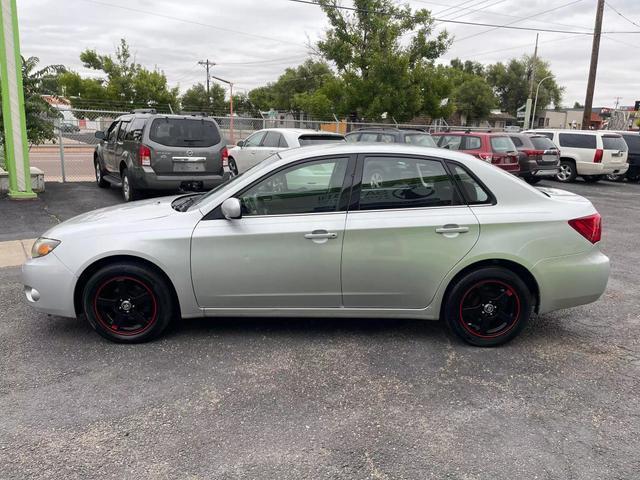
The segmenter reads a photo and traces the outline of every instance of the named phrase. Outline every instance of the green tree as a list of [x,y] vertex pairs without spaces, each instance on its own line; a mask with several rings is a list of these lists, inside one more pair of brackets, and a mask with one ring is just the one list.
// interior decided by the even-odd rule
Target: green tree
[[525,104],[529,94],[529,82],[531,71],[535,72],[534,82],[536,87],[538,82],[548,76],[552,76],[542,83],[539,92],[537,105],[538,111],[543,110],[552,103],[560,105],[564,88],[559,87],[547,62],[537,58],[534,66],[531,56],[524,56],[519,59],[512,59],[507,64],[499,63],[487,67],[486,72],[487,81],[491,85],[499,100],[501,109],[515,115],[518,108]]
[[458,112],[464,114],[468,123],[485,119],[489,116],[490,110],[496,106],[496,99],[491,88],[483,78],[478,76],[471,76],[453,90],[452,95],[452,99]]
[[577,101],[575,101],[573,107],[573,108],[577,109],[584,108],[584,105]]
[[[53,107],[43,99],[42,95],[56,95],[56,82],[51,81],[64,71],[64,67],[60,65],[53,65],[38,69],[39,58],[35,57],[22,58],[22,72],[25,106],[27,138],[30,144],[38,144],[48,140],[56,139],[56,135],[53,120],[61,116],[58,110]],[[4,153],[4,128],[0,98],[0,143]]]
[[336,7],[340,6],[338,0],[318,0],[331,26],[316,47],[326,60],[334,63],[344,84],[345,93],[338,107],[342,114],[354,112],[369,119],[377,119],[385,112],[399,120],[409,119],[421,112],[431,93],[424,89],[424,75],[427,65],[444,53],[450,43],[447,33],[442,32],[433,38],[433,20],[429,11],[423,9],[412,11],[408,5],[400,6],[389,0],[353,0],[354,11],[345,11]]
[[198,111],[209,112],[219,114],[226,111],[225,90],[220,84],[212,84],[208,95],[205,87],[202,83],[198,83],[187,90],[181,97],[181,105],[183,110],[190,111]]
[[60,83],[64,92],[71,100],[73,106],[80,108],[94,108],[98,109],[111,108],[123,109],[127,108],[154,107],[160,110],[178,109],[178,88],[169,88],[166,77],[162,71],[146,69],[133,59],[127,41],[122,38],[120,44],[116,49],[114,56],[98,54],[95,50],[87,49],[80,54],[80,58],[85,67],[102,72],[105,76],[99,79],[85,78],[74,72],[70,72],[60,77]]

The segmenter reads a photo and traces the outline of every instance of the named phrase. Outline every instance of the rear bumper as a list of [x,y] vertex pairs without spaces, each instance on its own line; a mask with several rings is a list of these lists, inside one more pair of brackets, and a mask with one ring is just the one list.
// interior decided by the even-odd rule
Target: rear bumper
[[618,174],[625,174],[629,166],[627,163],[600,163],[578,162],[576,166],[578,175],[595,175]]
[[184,183],[201,182],[203,190],[208,190],[213,188],[229,179],[229,172],[226,171],[221,174],[215,175],[202,175],[194,174],[172,175],[160,175],[155,173],[149,166],[143,169],[136,169],[133,173],[133,180],[134,186],[140,189],[151,190],[178,190]]
[[574,255],[546,259],[539,262],[533,267],[532,272],[537,280],[540,291],[540,298],[539,313],[545,313],[555,310],[573,307],[594,302],[604,293],[607,285],[610,270],[609,259],[600,251],[599,247],[595,246],[589,251]]
[[525,177],[533,176],[538,177],[552,177],[556,175],[558,171],[558,165],[556,164],[540,165],[533,160],[532,161],[528,161],[520,163],[520,176]]
[[54,252],[44,257],[28,260],[22,267],[22,282],[24,286],[24,291],[28,304],[40,312],[66,317],[76,317],[73,298],[73,293],[76,282],[76,276],[55,256]]
[[520,166],[518,163],[508,164],[503,164],[495,163],[493,165],[513,174],[519,174],[520,170]]

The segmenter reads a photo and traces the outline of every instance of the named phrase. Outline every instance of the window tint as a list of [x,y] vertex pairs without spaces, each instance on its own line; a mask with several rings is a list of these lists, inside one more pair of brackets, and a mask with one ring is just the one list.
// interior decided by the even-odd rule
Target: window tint
[[493,152],[499,153],[506,152],[514,151],[516,150],[515,146],[509,137],[503,136],[490,136],[490,142]]
[[146,119],[142,118],[135,118],[129,125],[129,127],[125,135],[125,140],[135,141],[136,140],[140,140],[142,136],[142,131],[145,125]]
[[624,140],[621,136],[604,135],[602,136],[603,146],[603,150],[627,151],[627,145]]
[[545,150],[558,149],[555,145],[549,138],[545,137],[531,137],[531,141],[533,144],[535,149],[541,150]]
[[109,128],[107,137],[107,141],[109,142],[113,142],[115,141],[118,130],[118,126],[120,122],[113,122]]
[[421,146],[428,147],[437,147],[436,143],[431,135],[425,134],[406,134],[405,137],[405,143]]
[[250,136],[245,140],[244,145],[246,147],[254,147],[259,146],[262,140],[266,134],[266,132],[262,131],[264,132],[258,132]]
[[552,140],[553,140],[553,133],[549,132],[535,132],[538,134],[544,136],[549,139]]
[[449,163],[449,165],[454,174],[456,179],[462,190],[466,199],[469,204],[482,204],[490,201],[490,196],[486,190],[461,166],[459,164]]
[[559,142],[561,147],[595,149],[597,148],[596,136],[591,134],[560,133],[559,136]]
[[128,131],[130,124],[130,122],[126,121],[128,122],[121,122],[120,127],[118,131],[117,138],[118,141],[122,141],[125,139],[125,135]]
[[442,135],[439,144],[442,149],[443,148],[453,150],[459,150],[462,140],[462,136],[456,135],[455,136],[451,135]]
[[178,147],[207,147],[215,145],[221,141],[220,135],[217,127],[214,122],[202,119],[195,119],[172,118],[166,117],[164,118],[157,118],[153,120],[150,127],[149,136],[151,141],[167,146]]
[[640,135],[637,133],[633,134],[628,134],[623,135],[623,139],[624,138],[630,152],[636,153],[640,153]]
[[282,136],[280,133],[272,131],[268,131],[262,143],[263,148],[264,147],[275,148],[279,148],[280,137]]
[[465,149],[468,150],[477,150],[482,148],[482,142],[480,138],[475,136],[467,136],[466,139]]
[[348,161],[347,157],[309,162],[300,165],[296,165],[271,175],[252,187],[240,196],[243,214],[248,216],[261,215],[296,214],[328,212],[332,212],[337,210]]
[[378,139],[378,133],[362,133],[360,137],[360,141],[363,142],[376,142]]
[[301,135],[299,138],[299,142],[300,146],[306,146],[311,145],[333,143],[337,143],[344,142],[344,139],[342,137],[334,135],[317,135]]
[[522,141],[519,137],[513,136],[510,137],[516,147],[521,147],[523,146],[523,142]]
[[395,138],[393,135],[389,134],[380,134],[379,141],[379,142],[386,143],[395,143]]
[[398,208],[410,208],[448,206],[455,203],[455,191],[450,179],[441,162],[434,160],[394,157],[366,157],[363,164],[363,173],[359,207],[362,210]]

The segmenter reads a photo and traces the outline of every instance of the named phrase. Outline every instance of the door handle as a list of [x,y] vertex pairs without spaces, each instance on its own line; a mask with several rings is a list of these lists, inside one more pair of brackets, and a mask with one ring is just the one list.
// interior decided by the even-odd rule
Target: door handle
[[439,234],[460,233],[466,233],[469,231],[469,227],[461,226],[460,226],[456,224],[448,224],[441,227],[437,228],[436,228],[435,232]]
[[333,239],[337,238],[337,233],[333,232],[328,232],[325,230],[314,230],[313,232],[305,234],[304,238],[313,240],[318,239]]

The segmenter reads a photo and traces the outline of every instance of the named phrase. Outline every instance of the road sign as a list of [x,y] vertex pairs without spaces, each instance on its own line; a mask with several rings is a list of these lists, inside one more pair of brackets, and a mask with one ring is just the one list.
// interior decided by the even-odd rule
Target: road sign
[[0,80],[2,84],[2,110],[4,123],[5,161],[9,176],[9,197],[15,199],[22,199],[35,198],[36,194],[32,191],[29,164],[28,147],[22,78],[22,59],[20,53],[16,0],[0,0]]

